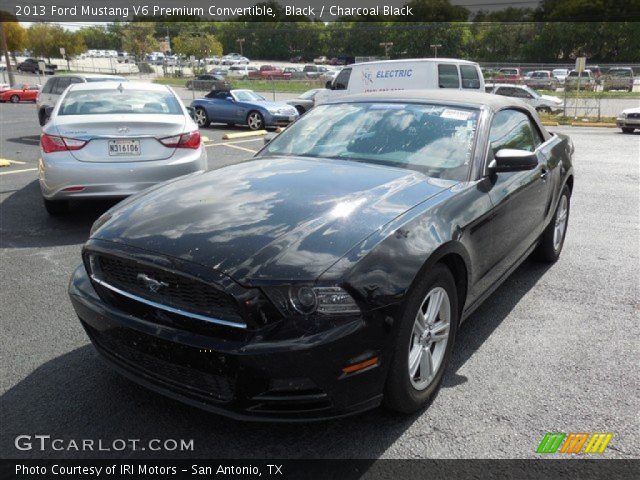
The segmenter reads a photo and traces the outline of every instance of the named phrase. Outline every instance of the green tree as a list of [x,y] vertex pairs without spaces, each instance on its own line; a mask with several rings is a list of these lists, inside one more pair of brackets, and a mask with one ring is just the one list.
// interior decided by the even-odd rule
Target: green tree
[[60,26],[47,23],[33,23],[27,31],[27,47],[35,57],[44,57],[48,59],[60,56],[59,47],[55,44],[64,32],[64,29]]
[[91,26],[89,27],[85,27],[79,30],[79,32],[82,37],[85,44],[88,49],[109,50],[121,50],[121,41],[119,35],[111,31],[106,26]]
[[214,35],[205,33],[199,34],[194,34],[185,32],[172,39],[172,52],[189,57],[193,55],[196,59],[200,59],[214,55],[218,56],[222,55],[223,49],[221,44]]
[[17,21],[12,22],[4,21],[3,24],[4,29],[7,43],[7,47],[9,51],[15,54],[16,51],[24,50],[26,43],[27,38],[26,29],[20,25]]
[[153,22],[131,22],[122,27],[122,48],[134,56],[137,60],[141,60],[145,54],[155,51],[159,48],[159,43],[154,36],[155,30],[155,26]]

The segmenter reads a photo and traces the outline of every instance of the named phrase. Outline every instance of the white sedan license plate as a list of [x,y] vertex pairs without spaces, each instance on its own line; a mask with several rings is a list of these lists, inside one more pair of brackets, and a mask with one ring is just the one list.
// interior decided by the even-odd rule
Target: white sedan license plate
[[110,156],[121,156],[136,155],[140,155],[140,140],[108,140],[108,150]]

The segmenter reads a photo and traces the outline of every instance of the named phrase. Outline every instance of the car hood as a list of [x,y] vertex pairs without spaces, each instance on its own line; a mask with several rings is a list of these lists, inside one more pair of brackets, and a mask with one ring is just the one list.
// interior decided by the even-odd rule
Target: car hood
[[635,107],[637,108],[633,108],[625,109],[621,112],[627,114],[634,113],[640,113],[640,107]]
[[541,95],[540,99],[546,102],[547,103],[557,104],[561,104],[563,100],[559,98],[559,97],[547,95]]
[[259,157],[254,160],[170,182],[108,212],[109,219],[95,232],[92,238],[122,243],[149,251],[194,262],[224,273],[242,283],[265,280],[313,280],[350,250],[356,244],[410,208],[453,186],[456,182],[434,179],[411,170],[346,161],[287,157]]

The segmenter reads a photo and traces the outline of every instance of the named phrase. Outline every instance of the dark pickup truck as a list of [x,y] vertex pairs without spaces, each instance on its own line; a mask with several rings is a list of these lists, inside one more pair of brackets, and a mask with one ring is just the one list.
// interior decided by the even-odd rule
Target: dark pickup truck
[[33,73],[48,74],[53,75],[55,70],[57,69],[57,65],[45,63],[44,71],[39,68],[39,62],[44,60],[40,60],[32,58],[27,58],[26,60],[17,65],[17,70],[20,72],[29,73]]

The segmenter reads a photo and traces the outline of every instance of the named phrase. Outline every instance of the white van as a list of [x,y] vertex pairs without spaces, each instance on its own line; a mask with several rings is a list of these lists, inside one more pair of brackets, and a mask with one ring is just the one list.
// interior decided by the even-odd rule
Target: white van
[[316,104],[322,103],[343,95],[360,94],[372,92],[399,90],[448,88],[457,89],[466,89],[484,92],[484,80],[482,72],[478,64],[474,62],[456,59],[438,58],[428,59],[411,59],[380,61],[353,64],[344,67],[334,80],[327,83],[327,90],[320,91],[316,96]]

